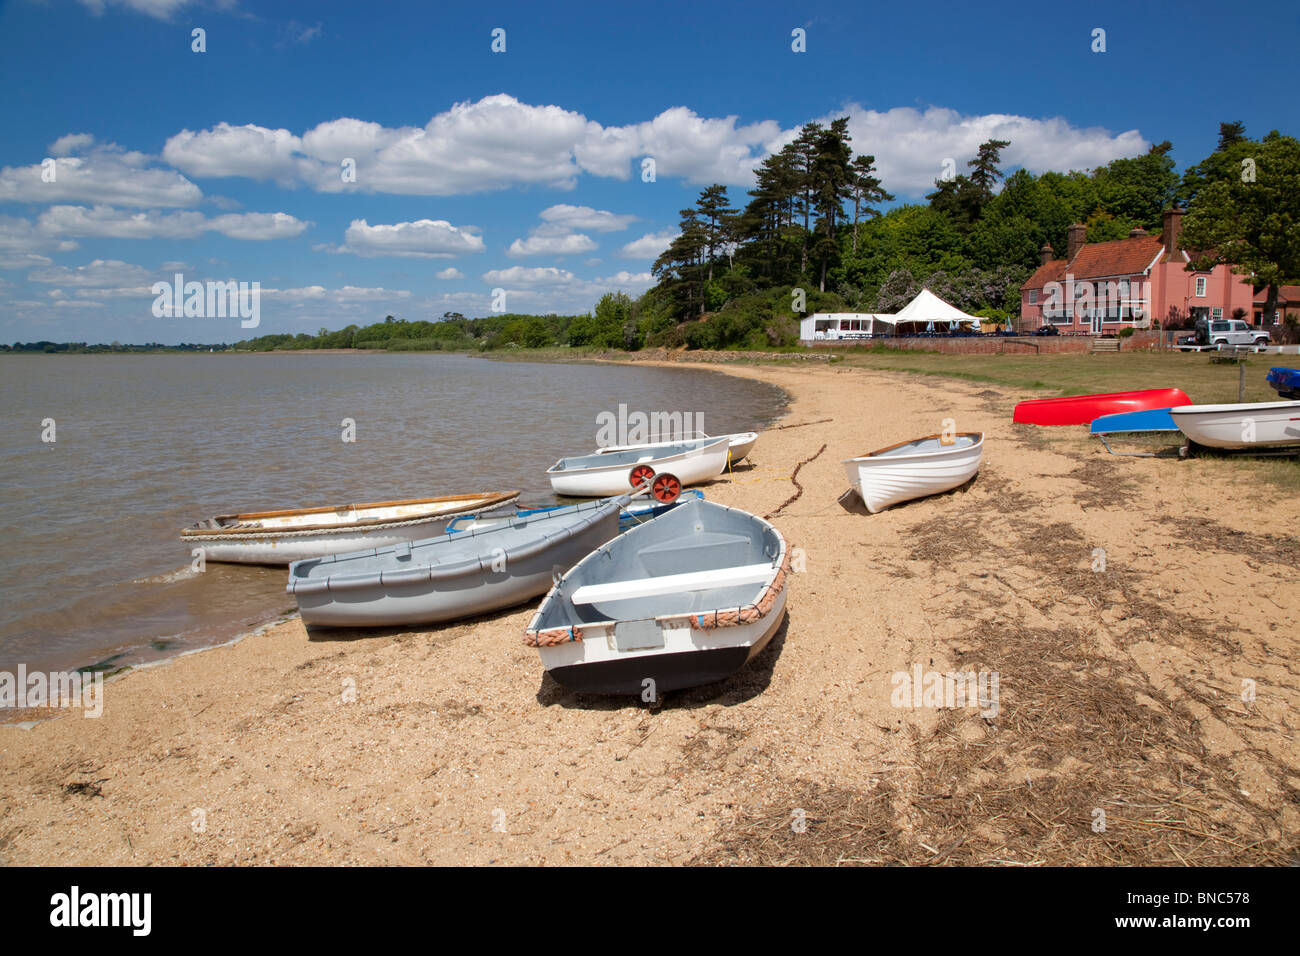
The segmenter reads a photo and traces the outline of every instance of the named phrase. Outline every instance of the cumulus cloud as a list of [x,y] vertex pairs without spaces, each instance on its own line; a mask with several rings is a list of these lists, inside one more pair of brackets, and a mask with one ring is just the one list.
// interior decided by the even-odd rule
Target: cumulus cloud
[[[485,272],[481,278],[491,286],[505,289],[507,293],[507,309],[546,312],[576,313],[589,311],[604,293],[615,291],[638,295],[655,284],[655,278],[649,273],[635,273],[621,271],[608,276],[589,279],[580,278],[571,271],[553,267],[513,267]],[[480,310],[486,311],[486,300]]]
[[70,251],[77,248],[78,244],[71,240],[61,240],[42,232],[35,224],[25,218],[0,215],[0,253],[13,254],[17,256],[35,255],[43,251]]
[[[355,191],[416,195],[454,195],[516,187],[574,188],[581,175],[627,180],[638,171],[641,158],[654,158],[656,176],[675,176],[694,184],[753,185],[753,167],[797,135],[797,128],[784,129],[774,119],[743,123],[738,116],[706,117],[678,105],[650,119],[622,126],[607,126],[556,105],[528,105],[505,93],[455,104],[422,126],[389,127],[347,116],[320,124],[299,134],[286,129],[224,123],[203,131],[184,130],[167,141],[162,156],[180,171],[195,177],[242,176],[331,192]],[[1148,144],[1135,129],[1115,135],[1102,128],[1075,128],[1062,118],[1040,119],[1006,114],[964,115],[948,108],[869,110],[852,103],[833,115],[848,115],[855,151],[875,154],[886,188],[910,196],[930,189],[945,157],[962,163],[990,136],[1012,140],[1004,160],[1033,170],[1087,168],[1144,150]],[[542,220],[572,233],[624,229],[635,217],[561,203],[544,210]],[[343,181],[344,161],[355,163],[355,181]]]
[[[70,134],[52,144],[52,181],[41,163],[0,169],[0,200],[34,203],[46,203],[76,201],[139,207],[182,207],[196,205],[202,198],[202,192],[193,182],[175,171],[151,166],[152,160],[147,154],[124,150],[112,144],[93,146],[93,138],[86,134]],[[85,155],[70,155],[83,150]]]
[[68,236],[140,239],[163,238],[194,238],[212,230],[236,239],[262,240],[293,237],[301,233],[312,224],[285,213],[260,213],[226,214],[212,218],[193,211],[162,213],[153,210],[134,213],[106,206],[93,207],[56,205],[43,212],[37,222],[37,231],[50,236]]
[[282,299],[292,301],[333,302],[339,304],[355,302],[371,302],[398,298],[402,299],[409,298],[411,294],[408,290],[392,290],[381,287],[357,287],[348,285],[335,289],[329,289],[319,285],[285,289],[265,288],[261,289],[261,296],[273,299]]
[[[947,158],[955,161],[958,173],[967,171],[966,162],[977,154],[979,145],[990,139],[1008,140],[1011,144],[1002,154],[1003,169],[1024,166],[1035,174],[1050,170],[1091,169],[1117,158],[1139,155],[1151,146],[1135,129],[1114,135],[1101,127],[1078,128],[1059,117],[1043,119],[1007,114],[963,115],[954,110],[937,107],[920,110],[902,106],[885,111],[868,110],[851,103],[832,116],[847,116],[854,151],[875,155],[878,174],[887,189],[897,194],[916,196],[932,191]],[[792,140],[797,130],[786,135]],[[832,115],[822,119],[828,124]]]
[[543,255],[560,256],[590,252],[596,249],[597,245],[589,236],[579,233],[572,233],[558,229],[540,228],[533,231],[527,239],[515,239],[505,252],[509,257],[516,258]]
[[620,251],[620,255],[626,258],[645,259],[657,259],[661,253],[665,250],[680,233],[675,229],[670,229],[655,233],[648,233],[624,245]]
[[436,273],[436,278],[443,280],[447,280],[464,279],[464,274],[454,267],[449,267]]
[[621,215],[605,210],[599,210],[588,206],[557,204],[544,209],[538,216],[543,221],[567,230],[584,230],[600,232],[620,231],[626,228],[638,218],[632,215]]
[[364,257],[386,256],[416,258],[446,258],[485,251],[485,244],[473,227],[458,227],[445,220],[422,220],[370,226],[365,219],[352,221],[345,233],[345,242],[337,251],[352,253]]
[[58,286],[112,288],[151,283],[155,277],[153,272],[141,266],[110,259],[96,259],[85,265],[73,267],[59,266],[37,269],[28,275],[28,281]]
[[173,14],[187,4],[190,0],[79,0],[95,16],[103,15],[107,6],[112,6],[122,8],[163,20],[170,20]]

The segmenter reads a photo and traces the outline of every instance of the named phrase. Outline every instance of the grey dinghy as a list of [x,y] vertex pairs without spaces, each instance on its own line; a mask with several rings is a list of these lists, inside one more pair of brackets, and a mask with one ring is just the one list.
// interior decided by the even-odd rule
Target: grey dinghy
[[544,666],[561,685],[583,693],[645,695],[705,684],[730,677],[765,648],[784,616],[789,560],[785,539],[772,525],[752,514],[700,499],[686,501],[664,515],[632,529],[587,556],[560,579],[543,602],[526,631],[524,643],[538,648]]
[[296,598],[304,624],[341,627],[425,624],[449,621],[520,604],[546,592],[557,575],[618,534],[620,510],[631,500],[631,494],[513,518],[507,523],[369,551],[335,555],[291,564],[287,591]]

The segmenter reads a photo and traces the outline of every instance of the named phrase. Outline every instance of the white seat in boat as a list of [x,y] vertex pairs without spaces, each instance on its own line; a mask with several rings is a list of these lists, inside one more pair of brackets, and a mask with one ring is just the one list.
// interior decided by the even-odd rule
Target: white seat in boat
[[753,565],[605,583],[586,585],[575,590],[571,598],[573,604],[592,604],[604,601],[625,600],[653,596],[761,583],[773,574],[771,563]]

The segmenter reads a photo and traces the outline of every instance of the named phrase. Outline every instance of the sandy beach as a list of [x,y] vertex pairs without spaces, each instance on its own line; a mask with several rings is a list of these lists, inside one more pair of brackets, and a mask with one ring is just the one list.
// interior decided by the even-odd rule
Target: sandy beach
[[[1078,429],[1049,430],[1011,424],[1014,389],[801,362],[798,366],[701,365],[778,384],[792,396],[784,427],[765,432],[745,466],[703,488],[708,498],[771,517],[805,561],[790,583],[788,620],[759,660],[727,683],[670,695],[657,710],[634,700],[576,697],[553,683],[521,635],[537,604],[430,631],[307,632],[295,617],[227,646],[124,674],[108,683],[102,719],[72,713],[28,727],[0,726],[0,863],[13,865],[906,863],[911,864],[1293,864],[1300,860],[1300,755],[1293,722],[1300,707],[1297,500],[1246,482],[1230,462],[1111,457]],[[870,516],[848,490],[841,459],[943,427],[987,433],[983,470],[968,487]],[[897,673],[996,672],[997,710],[894,706]]]

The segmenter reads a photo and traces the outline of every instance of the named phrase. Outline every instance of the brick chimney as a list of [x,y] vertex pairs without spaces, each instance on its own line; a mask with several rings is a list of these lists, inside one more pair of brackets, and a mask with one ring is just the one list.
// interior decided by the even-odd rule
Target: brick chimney
[[1085,244],[1086,240],[1086,226],[1082,223],[1075,222],[1069,226],[1067,232],[1068,241],[1066,261],[1072,261]]
[[1040,265],[1045,265],[1054,258],[1054,252],[1053,248],[1049,242],[1045,242],[1043,246],[1039,249],[1040,255]]
[[1163,212],[1163,224],[1162,241],[1165,247],[1166,258],[1173,258],[1179,251],[1178,242],[1181,232],[1181,223],[1185,210],[1181,207],[1176,205]]
[[1135,227],[1130,231],[1129,236],[1131,238],[1138,238],[1145,237],[1147,234],[1144,228],[1140,225]]

